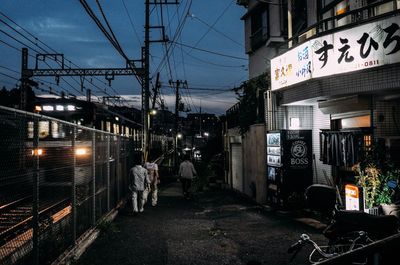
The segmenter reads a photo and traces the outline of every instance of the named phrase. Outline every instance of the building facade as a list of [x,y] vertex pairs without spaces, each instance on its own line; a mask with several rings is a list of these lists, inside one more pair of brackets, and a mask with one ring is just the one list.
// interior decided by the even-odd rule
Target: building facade
[[[249,57],[249,78],[253,78],[264,72],[269,72],[269,86],[265,94],[265,132],[280,130],[310,130],[312,137],[312,165],[312,183],[330,183],[339,184],[354,181],[354,175],[350,167],[360,161],[362,153],[378,145],[383,148],[388,160],[399,162],[400,137],[400,0],[308,0],[304,1],[286,0],[238,0],[237,3],[247,8],[244,16],[246,52]],[[244,137],[228,133],[228,140],[225,145],[231,164],[241,159],[240,166],[231,166],[227,178],[232,187],[238,170],[241,174],[241,189],[246,191],[246,167],[249,161],[243,162],[245,152],[243,143]],[[267,164],[266,156],[263,165],[256,165],[264,168],[264,180],[256,182],[256,190],[266,189],[268,195]],[[265,139],[258,139],[259,145],[266,145]]]
[[[334,183],[341,187],[343,183],[354,182],[354,174],[351,168],[360,161],[367,151],[378,147],[386,153],[386,158],[396,163],[400,160],[397,154],[400,150],[400,68],[400,1],[375,1],[353,0],[339,1],[307,0],[307,28],[296,35],[289,34],[288,46],[289,50],[271,60],[271,85],[267,100],[268,111],[266,117],[267,126],[272,129],[312,129],[313,175],[313,183]],[[288,24],[294,23],[290,19],[290,9],[289,7]]]

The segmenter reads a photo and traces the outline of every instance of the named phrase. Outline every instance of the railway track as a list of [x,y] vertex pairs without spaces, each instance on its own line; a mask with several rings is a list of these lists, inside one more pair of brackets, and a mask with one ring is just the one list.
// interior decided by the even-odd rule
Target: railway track
[[[20,234],[31,228],[32,216],[32,197],[28,196],[28,197],[21,198],[5,205],[0,206],[0,246]],[[54,199],[42,200],[39,205],[39,220],[43,220],[49,217],[53,213],[61,209],[67,205],[69,200],[64,198]]]

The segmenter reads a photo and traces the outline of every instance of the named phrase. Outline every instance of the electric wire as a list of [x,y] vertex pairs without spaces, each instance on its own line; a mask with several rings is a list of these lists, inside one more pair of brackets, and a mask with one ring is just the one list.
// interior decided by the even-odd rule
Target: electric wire
[[121,0],[122,2],[127,15],[130,22],[130,24],[133,30],[137,40],[138,40],[139,45],[141,45],[141,41],[139,36],[134,25],[133,19],[130,15],[127,8],[125,1],[126,0]]
[[230,1],[230,4],[226,6],[224,10],[222,12],[213,23],[209,28],[199,39],[193,47],[191,51],[189,51],[189,53],[194,49],[196,48],[199,43],[200,45],[200,43],[211,30],[216,24],[224,15],[227,11],[232,5],[232,4],[236,2],[237,1]]
[[[183,43],[170,41],[171,42],[175,43],[173,44],[182,45],[180,46],[191,48],[192,50],[196,50],[212,54],[216,55],[230,58],[234,59],[243,60],[247,61],[248,59],[247,58],[230,55],[217,52],[205,49],[195,47],[195,46],[188,45]],[[190,54],[190,51],[189,52]]]
[[[42,44],[53,52],[57,54],[58,52],[36,37],[24,28],[18,24],[12,19],[11,18],[0,11],[1,15],[6,18],[29,35],[30,36]],[[0,19],[1,22],[21,36],[42,50],[46,53],[50,53],[48,51],[39,45],[28,38],[4,20]],[[15,49],[15,50],[20,51],[19,49],[14,46],[11,45],[0,40],[2,42],[8,46]],[[91,84],[98,88],[101,92],[106,94],[109,95],[109,94],[93,83]],[[79,68],[79,66],[78,66],[71,61],[67,60],[70,63]],[[117,91],[112,87],[111,88],[117,95]],[[40,53],[38,51],[28,46],[30,48],[38,53]],[[61,67],[61,63],[57,60],[56,61]],[[19,42],[21,44],[25,46],[27,46],[26,44]],[[30,57],[35,58],[35,56],[31,55],[29,55]],[[96,79],[101,82],[96,76],[95,79]],[[73,80],[77,81],[72,77]]]
[[241,43],[235,40],[221,31],[220,31],[214,27],[208,24],[208,23],[201,19],[197,16],[192,14],[191,16],[192,18],[197,20],[201,22],[201,23],[205,25],[209,28],[213,30],[223,36],[227,39],[228,39],[239,46],[244,48],[244,45]]

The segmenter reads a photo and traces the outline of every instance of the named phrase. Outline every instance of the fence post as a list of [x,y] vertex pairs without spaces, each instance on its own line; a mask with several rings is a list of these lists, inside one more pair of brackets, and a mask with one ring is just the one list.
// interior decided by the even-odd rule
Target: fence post
[[116,157],[116,178],[117,196],[117,203],[119,202],[120,198],[120,184],[121,186],[120,180],[121,180],[120,176],[122,172],[121,173],[120,162],[120,154],[121,150],[120,145],[121,136],[117,136],[117,140]]
[[72,219],[72,233],[73,245],[75,245],[76,241],[76,223],[77,225],[76,217],[77,213],[76,208],[76,194],[75,190],[76,182],[75,184],[76,176],[76,145],[75,141],[76,135],[76,127],[74,126],[72,130],[72,138],[71,145],[73,161],[73,170],[71,184],[72,188],[71,192],[72,197],[71,199],[72,209],[71,213]]
[[32,213],[32,225],[33,233],[32,237],[33,243],[33,265],[39,265],[39,187],[40,159],[39,161],[40,154],[38,149],[39,143],[39,123],[38,118],[34,118],[33,125],[34,129],[33,136],[33,151],[32,155],[34,155],[33,176],[33,190]]
[[106,150],[107,156],[107,176],[106,180],[107,190],[107,212],[111,211],[110,210],[110,142],[111,134],[108,134],[107,137],[107,152]]
[[96,133],[94,130],[92,133],[92,205],[93,209],[92,216],[92,224],[95,225],[96,223]]

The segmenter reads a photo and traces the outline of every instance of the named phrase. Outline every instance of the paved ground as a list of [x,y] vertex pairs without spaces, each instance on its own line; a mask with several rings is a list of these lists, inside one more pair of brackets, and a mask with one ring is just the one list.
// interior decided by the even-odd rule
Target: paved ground
[[[144,212],[138,216],[131,216],[124,211],[118,216],[113,224],[104,229],[102,234],[76,264],[82,265],[97,264],[107,265],[148,264],[188,265],[195,264],[203,265],[224,264],[236,265],[243,264],[289,264],[290,256],[286,253],[288,246],[297,241],[300,233],[306,233],[319,241],[323,239],[318,230],[281,213],[267,210],[229,191],[223,190],[209,190],[196,194],[194,200],[186,200],[182,197],[178,183],[174,183],[169,185],[162,190],[158,206],[154,207],[147,205]],[[307,249],[292,264],[305,264]]]

